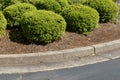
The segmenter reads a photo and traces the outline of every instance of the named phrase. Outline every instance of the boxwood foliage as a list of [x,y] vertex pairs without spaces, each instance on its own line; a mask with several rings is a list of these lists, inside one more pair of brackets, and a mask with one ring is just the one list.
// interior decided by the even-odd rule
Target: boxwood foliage
[[95,9],[99,12],[100,16],[100,22],[101,22],[105,23],[110,21],[118,16],[119,9],[116,3],[115,3],[111,0],[89,0],[83,3],[83,4],[87,5]]
[[66,23],[63,17],[62,16],[55,13],[51,11],[42,10],[39,10],[35,11],[30,11],[23,14],[22,19],[22,28],[21,26],[23,34],[25,38],[28,42],[41,43],[41,42],[44,43],[49,43],[53,41],[58,39],[59,38],[64,34],[66,27]]
[[2,4],[0,2],[0,9],[2,12]]
[[66,0],[0,0],[0,5],[1,3],[0,8],[3,9],[8,6],[16,3],[21,3],[19,2],[24,3],[30,3],[37,7],[38,9],[42,9],[51,10],[55,12],[60,13],[63,9],[65,7],[69,5],[68,1]]
[[22,0],[0,0],[0,5],[1,3],[0,8],[1,10],[10,5],[20,2]]
[[40,3],[38,2],[42,0],[20,0],[21,3],[29,3],[35,5],[33,6],[37,6],[37,4]]
[[3,32],[5,31],[7,25],[7,21],[4,16],[2,12],[0,10],[0,35],[4,33]]
[[86,2],[88,0],[68,0],[69,4],[78,4]]
[[7,7],[3,10],[3,12],[7,20],[8,24],[10,27],[15,27],[13,26],[18,27],[19,27],[21,19],[22,14],[28,11],[37,10],[36,7],[31,4],[25,3],[16,3],[18,4],[14,4]]
[[81,5],[82,4],[78,4],[76,5],[72,5],[64,9],[62,14],[65,19],[67,23],[67,30],[72,31],[79,33],[86,34],[86,35],[92,31],[92,30],[98,26],[99,18],[99,13],[94,9],[87,6]]
[[42,9],[51,10],[57,13],[62,13],[60,12],[64,9],[63,8],[68,6],[69,4],[67,0],[40,0],[35,4],[38,9]]

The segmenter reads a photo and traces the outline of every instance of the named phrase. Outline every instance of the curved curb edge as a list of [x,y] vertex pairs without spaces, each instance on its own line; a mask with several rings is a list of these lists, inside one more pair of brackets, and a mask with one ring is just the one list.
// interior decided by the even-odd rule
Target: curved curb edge
[[[87,46],[88,47],[83,47],[71,49],[62,50],[58,51],[54,51],[42,52],[37,53],[21,54],[12,54],[4,55],[0,55],[0,73],[18,73],[20,70],[20,72],[42,71],[57,69],[62,68],[64,67],[64,65],[67,65],[65,68],[70,67],[69,63],[73,67],[72,63],[73,64],[75,63],[74,67],[76,64],[77,66],[76,62],[77,64],[76,60],[82,59],[82,57],[97,55],[102,55],[100,54],[112,51],[119,49],[120,49],[120,40],[115,40],[113,41],[108,42],[95,45]],[[104,61],[110,60],[109,58],[105,58],[101,57],[100,60],[96,61],[94,61],[90,62],[89,60],[85,62],[84,63],[83,65],[89,63],[87,64],[92,63],[94,63]],[[32,65],[31,68],[31,71],[26,68],[28,67],[23,67],[26,70],[22,71],[22,66],[26,66],[28,65]],[[5,66],[8,70],[8,72],[3,71],[3,72],[2,71],[4,67],[5,69]],[[12,69],[12,67],[10,66],[14,66],[13,68],[18,67],[15,69],[19,69],[17,70]],[[9,72],[9,69],[11,69],[15,71],[12,72],[11,70]],[[56,67],[54,67],[54,65],[59,65]],[[63,65],[62,65],[62,67],[59,66],[62,64],[65,64]],[[48,69],[49,66],[53,66],[51,67]],[[81,64],[82,65],[81,61],[79,64]],[[33,67],[34,69],[33,71],[32,69]]]
[[103,43],[95,45],[84,47],[70,49],[55,51],[42,52],[36,53],[20,54],[12,54],[4,55],[0,55],[0,64],[2,64],[2,66],[13,65],[21,65],[34,64],[47,63],[56,62],[60,62],[70,60],[77,59],[83,57],[92,55],[99,54],[115,50],[120,48],[120,40],[114,40],[114,41]]

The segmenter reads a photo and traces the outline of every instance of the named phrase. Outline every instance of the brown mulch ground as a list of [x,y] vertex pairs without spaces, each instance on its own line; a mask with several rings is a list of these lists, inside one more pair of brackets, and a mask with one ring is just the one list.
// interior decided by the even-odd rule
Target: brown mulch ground
[[[105,24],[99,24],[99,28],[93,31],[90,35],[86,36],[84,35],[71,32],[66,32],[63,37],[59,40],[49,44],[45,45],[38,44],[34,44],[24,43],[25,42],[16,32],[12,32],[11,34],[11,30],[6,30],[6,32],[0,39],[0,54],[7,54],[24,53],[41,52],[48,51],[61,50],[65,49],[69,49],[79,47],[87,46],[96,44],[110,41],[118,39],[120,39],[120,23],[116,24],[109,23]],[[17,40],[16,38],[17,35]]]

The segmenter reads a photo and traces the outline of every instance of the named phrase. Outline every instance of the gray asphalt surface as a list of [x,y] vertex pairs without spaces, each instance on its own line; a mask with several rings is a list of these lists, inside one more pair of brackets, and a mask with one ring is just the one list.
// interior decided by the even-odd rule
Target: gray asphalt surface
[[105,62],[94,64],[84,66],[72,68],[59,70],[48,71],[42,72],[31,73],[27,73],[22,75],[18,74],[4,74],[0,75],[0,80],[120,80],[120,58],[118,59],[110,60]]
[[73,68],[69,69],[58,70],[45,72],[32,73],[26,74],[23,76],[23,80],[120,80],[120,57],[119,59],[111,60],[106,62],[100,63],[89,65],[84,66],[80,67]]

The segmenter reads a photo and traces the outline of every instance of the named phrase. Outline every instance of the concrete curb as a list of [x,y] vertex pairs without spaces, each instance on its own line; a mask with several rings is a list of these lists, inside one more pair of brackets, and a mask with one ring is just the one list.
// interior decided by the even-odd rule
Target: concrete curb
[[56,51],[41,52],[37,53],[20,54],[12,54],[4,55],[0,55],[0,64],[2,64],[2,66],[17,65],[24,65],[39,64],[43,64],[50,63],[61,62],[74,59],[80,58],[86,56],[92,55],[94,52],[94,48],[89,46],[85,47],[71,49]]
[[26,65],[41,64],[47,64],[59,62],[64,62],[66,61],[78,59],[82,57],[89,56],[97,54],[99,54],[115,50],[120,48],[120,40],[114,40],[114,41],[103,43],[95,45],[84,47],[77,48],[64,50],[56,51],[41,52],[37,53],[21,54],[12,54],[4,55],[0,55],[0,64],[1,64],[0,66],[18,65]]
[[91,45],[93,46],[95,50],[95,54],[105,53],[111,51],[115,50],[120,48],[120,39],[118,40],[116,40],[104,43],[95,45]]

